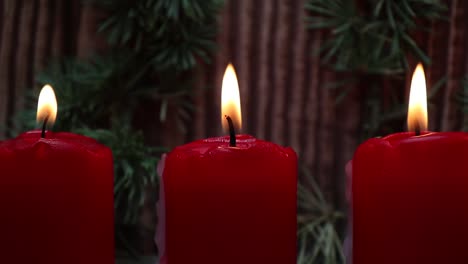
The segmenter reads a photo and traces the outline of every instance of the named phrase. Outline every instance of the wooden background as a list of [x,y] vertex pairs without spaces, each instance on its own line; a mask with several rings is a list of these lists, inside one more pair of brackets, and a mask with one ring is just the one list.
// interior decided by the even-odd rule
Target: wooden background
[[[193,97],[198,108],[187,135],[174,136],[172,124],[147,130],[147,136],[156,137],[170,147],[193,139],[221,135],[219,122],[220,86],[223,72],[228,62],[232,61],[236,67],[240,85],[244,124],[244,132],[284,145],[292,146],[298,153],[302,162],[308,167],[327,191],[327,195],[338,208],[344,206],[344,164],[351,158],[358,143],[359,127],[364,106],[360,99],[365,86],[357,85],[341,104],[336,105],[336,91],[324,88],[325,83],[343,78],[321,64],[318,57],[313,55],[322,45],[325,32],[306,30],[304,0],[232,0],[227,2],[220,18],[220,32],[217,38],[220,47],[212,64],[199,69],[201,87],[207,86],[212,88]],[[0,0],[0,126],[8,125],[10,117],[23,108],[25,91],[39,88],[34,81],[35,73],[41,70],[52,57],[77,55],[85,59],[88,55],[107,49],[103,37],[96,34],[97,23],[105,15],[92,7],[83,5],[77,0]],[[466,117],[461,114],[453,100],[454,95],[461,89],[459,80],[463,77],[468,69],[466,33],[468,28],[467,1],[453,0],[448,2],[450,9],[448,14],[449,20],[427,25],[431,31],[416,34],[419,44],[433,60],[433,64],[426,69],[429,86],[444,76],[448,76],[448,81],[434,99],[430,114],[430,126],[432,130],[458,130]],[[398,85],[384,81],[382,89],[398,89],[403,97],[407,92],[409,77]],[[0,139],[5,137],[2,132]]]

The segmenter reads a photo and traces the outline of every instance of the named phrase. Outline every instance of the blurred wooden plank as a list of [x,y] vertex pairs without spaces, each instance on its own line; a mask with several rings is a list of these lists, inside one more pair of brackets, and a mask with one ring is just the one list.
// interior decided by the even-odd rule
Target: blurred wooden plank
[[448,80],[443,102],[444,105],[442,119],[442,131],[453,131],[461,128],[461,115],[457,108],[456,104],[454,102],[455,95],[460,88],[460,81],[465,71],[465,67],[464,56],[466,48],[466,27],[465,23],[466,7],[465,9],[466,1],[452,0],[450,23],[451,23],[450,30],[447,69]]
[[218,51],[215,55],[214,68],[211,69],[209,78],[211,82],[208,85],[209,90],[207,90],[205,104],[206,116],[204,121],[207,133],[204,137],[210,136],[219,136],[223,134],[221,127],[221,89],[222,81],[225,69],[229,62],[233,62],[231,47],[234,45],[231,40],[231,36],[234,35],[233,30],[235,29],[235,25],[232,19],[236,14],[231,10],[237,2],[235,1],[227,1],[222,12],[220,17],[219,32],[216,39],[219,46]]
[[318,163],[317,179],[320,185],[323,189],[327,200],[332,202],[334,200],[334,196],[333,196],[335,188],[334,184],[340,184],[333,181],[335,177],[335,151],[337,142],[335,140],[337,132],[338,133],[336,124],[337,116],[336,117],[335,99],[331,93],[331,89],[327,89],[322,86],[337,81],[335,72],[324,69],[321,74],[323,75],[322,83],[319,88],[319,97],[318,101],[320,106],[320,111],[319,126],[316,131],[318,139],[316,147]]
[[45,66],[50,54],[52,39],[52,33],[53,13],[49,13],[51,12],[50,5],[53,4],[51,0],[39,0],[38,15],[38,19],[35,26],[34,46],[33,61],[34,64],[33,73],[34,74],[41,71]]
[[[255,19],[252,15],[253,5],[255,1],[247,0],[237,0],[236,3],[238,6],[239,10],[236,15],[237,17],[237,23],[235,31],[238,33],[234,35],[236,45],[234,50],[235,56],[237,59],[235,66],[239,83],[240,97],[243,120],[242,131],[249,131],[250,135],[254,130],[248,126],[248,119],[250,118],[251,114],[246,111],[250,101],[256,98],[249,98],[249,90],[255,88],[249,86],[249,79],[251,74],[251,66],[250,59],[252,55],[251,50],[252,43],[251,32],[253,30],[251,21]],[[220,87],[216,87],[215,89],[220,89]]]
[[14,96],[15,114],[23,109],[27,90],[32,87],[32,77],[31,79],[32,72],[30,71],[32,62],[33,51],[31,43],[34,43],[34,32],[35,34],[34,26],[36,17],[35,15],[36,1],[24,1],[21,9],[19,31],[19,38],[15,64],[16,71],[15,82],[15,92]]
[[301,148],[300,137],[304,130],[305,124],[304,120],[302,118],[302,94],[304,93],[305,85],[305,76],[307,73],[305,70],[305,60],[312,55],[305,53],[306,38],[307,30],[305,26],[305,8],[304,10],[305,1],[303,0],[293,1],[291,20],[291,31],[290,38],[291,42],[290,47],[290,57],[287,75],[288,79],[286,86],[288,97],[285,97],[285,110],[284,117],[286,122],[285,137],[285,144],[291,146],[298,154]]
[[[428,55],[432,61],[430,67],[426,68],[427,72],[427,76],[428,94],[434,93],[432,89],[436,83],[446,76],[447,64],[447,57],[449,33],[449,24],[445,21],[439,20],[431,23],[431,28],[428,46]],[[442,118],[444,92],[446,85],[445,83],[444,85],[431,99],[429,103],[429,130],[434,131],[440,131]]]
[[65,23],[66,19],[65,15],[67,14],[65,10],[66,6],[63,0],[56,0],[54,8],[54,18],[52,26],[53,27],[51,43],[52,44],[51,51],[51,55],[53,58],[57,58],[64,54],[64,48],[65,50],[64,43],[65,43],[64,38],[65,32],[73,29],[65,27],[69,25]]
[[268,37],[268,44],[264,48],[268,50],[268,61],[266,65],[267,69],[267,76],[268,84],[265,90],[261,95],[267,98],[266,103],[266,107],[264,112],[264,116],[262,117],[265,121],[265,131],[264,136],[266,140],[272,140],[272,136],[274,132],[271,131],[276,128],[273,125],[273,120],[275,117],[274,107],[275,109],[274,101],[276,85],[276,77],[278,66],[278,58],[276,52],[278,44],[277,39],[278,30],[279,24],[279,0],[274,0],[270,3],[272,6],[272,11],[271,15],[272,19],[270,25],[270,34]]
[[269,116],[267,112],[268,97],[270,84],[270,70],[269,66],[272,62],[272,58],[270,56],[269,47],[271,47],[271,36],[275,29],[273,21],[275,19],[274,14],[275,11],[271,1],[265,0],[257,0],[261,2],[261,4],[255,8],[261,9],[253,12],[260,12],[259,16],[255,18],[255,27],[258,27],[259,33],[259,38],[255,44],[255,50],[258,51],[258,63],[256,67],[257,76],[253,76],[250,78],[256,78],[256,86],[250,88],[256,90],[251,101],[252,106],[248,116],[254,116],[255,124],[255,136],[262,139],[266,139],[267,134],[266,131],[268,130],[266,121]]
[[12,85],[14,84],[11,78],[14,73],[11,62],[14,61],[15,49],[15,35],[17,16],[17,11],[20,7],[21,2],[13,0],[5,0],[0,2],[2,14],[1,32],[0,47],[0,140],[5,137],[4,128],[6,127],[9,113],[9,104],[13,104],[10,90]]
[[260,96],[258,93],[259,88],[260,70],[261,37],[260,33],[263,27],[264,16],[262,14],[263,1],[251,1],[252,5],[250,9],[250,15],[251,17],[249,25],[250,31],[248,37],[250,41],[248,58],[246,59],[249,66],[249,75],[246,80],[247,92],[240,96],[246,97],[250,100],[243,105],[247,106],[243,108],[244,122],[246,129],[242,130],[253,135],[258,136],[257,126],[258,120],[257,121],[258,113],[258,101]]
[[[337,208],[342,209],[346,207],[345,186],[346,179],[345,176],[345,169],[344,165],[353,158],[356,149],[359,143],[359,131],[361,120],[361,115],[360,117],[363,89],[359,84],[350,85],[342,89],[350,89],[350,91],[342,102],[336,105],[336,115],[334,123],[335,136],[334,145],[335,152],[334,153],[333,184],[332,188],[334,193],[334,200]],[[342,78],[349,78],[352,76],[346,76]],[[341,89],[339,92],[343,92]]]
[[193,118],[191,128],[192,131],[189,132],[189,136],[188,141],[190,141],[198,139],[202,139],[206,134],[206,129],[204,121],[207,115],[204,107],[206,98],[207,88],[207,82],[206,71],[213,67],[209,65],[203,65],[202,69],[198,69],[196,72],[200,74],[196,81],[197,89],[195,93],[192,97],[192,99],[195,109],[193,113],[192,112]]
[[98,34],[97,31],[99,26],[99,22],[106,17],[105,12],[99,9],[93,5],[88,2],[83,4],[81,8],[79,24],[77,36],[77,53],[76,55],[80,58],[87,58],[94,54],[98,54],[105,53],[109,46],[108,46],[105,38],[105,34]]
[[274,65],[272,65],[274,73],[273,76],[273,84],[270,89],[269,94],[273,97],[271,101],[270,115],[271,123],[270,127],[271,133],[271,140],[278,144],[284,144],[285,124],[285,120],[283,119],[285,107],[284,99],[290,87],[286,87],[287,71],[287,67],[288,59],[290,59],[290,53],[289,45],[291,45],[289,32],[291,27],[290,22],[290,1],[286,0],[279,0],[278,7],[278,16],[275,22],[276,24],[274,44],[273,48],[274,56],[276,57]]
[[317,158],[318,152],[317,154],[318,133],[319,125],[318,120],[321,110],[319,107],[319,97],[318,93],[321,88],[320,83],[320,57],[312,54],[320,49],[323,37],[321,31],[310,31],[307,35],[305,54],[309,54],[311,55],[304,58],[306,60],[305,67],[305,85],[302,96],[303,100],[301,110],[302,108],[302,116],[301,120],[304,120],[304,128],[302,131],[300,142],[301,142],[301,148],[298,154],[301,159],[312,173],[315,174],[318,162]]

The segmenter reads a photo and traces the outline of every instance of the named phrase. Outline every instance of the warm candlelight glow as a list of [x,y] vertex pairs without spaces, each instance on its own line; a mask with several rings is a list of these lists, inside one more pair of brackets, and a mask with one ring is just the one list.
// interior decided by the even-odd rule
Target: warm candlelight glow
[[225,132],[229,131],[228,122],[227,124],[225,116],[230,116],[237,132],[242,128],[242,117],[241,113],[240,100],[239,87],[236,75],[235,70],[232,64],[229,64],[226,69],[223,79],[222,85],[221,100],[221,121],[223,129]]
[[56,118],[57,112],[57,103],[56,99],[55,94],[51,86],[47,84],[42,89],[39,96],[36,121],[39,123],[43,123],[46,118],[47,118],[47,124],[51,125],[54,124]]
[[426,84],[424,71],[423,67],[421,63],[419,63],[416,68],[413,74],[410,91],[409,100],[409,104],[407,122],[409,132],[410,131],[420,131],[427,130],[428,125],[427,108]]

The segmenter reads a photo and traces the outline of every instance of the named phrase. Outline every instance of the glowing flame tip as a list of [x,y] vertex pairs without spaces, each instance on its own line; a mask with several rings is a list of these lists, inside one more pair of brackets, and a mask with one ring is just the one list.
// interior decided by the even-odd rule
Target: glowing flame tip
[[420,131],[427,130],[428,125],[427,108],[426,82],[423,66],[420,62],[414,71],[412,78],[409,99],[408,115],[407,119],[408,131]]
[[47,118],[47,124],[51,125],[55,122],[57,113],[57,103],[54,91],[50,85],[46,84],[42,89],[39,96],[36,120],[39,123],[43,123]]
[[221,101],[221,119],[223,130],[227,132],[229,129],[228,123],[226,121],[226,116],[228,116],[232,119],[234,127],[238,131],[241,129],[242,125],[239,88],[238,82],[235,70],[232,64],[230,62],[225,71],[222,84]]

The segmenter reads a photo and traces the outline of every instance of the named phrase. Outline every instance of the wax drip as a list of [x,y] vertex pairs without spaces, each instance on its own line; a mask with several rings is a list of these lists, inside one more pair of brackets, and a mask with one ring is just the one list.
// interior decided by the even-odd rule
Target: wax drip
[[46,117],[43,122],[41,137],[44,138],[45,138],[46,134],[46,127],[49,117],[50,116],[46,116]]
[[236,140],[235,129],[231,118],[230,117],[230,116],[225,115],[225,117],[227,120],[229,127],[230,142],[229,146],[231,147],[235,147],[236,145]]

